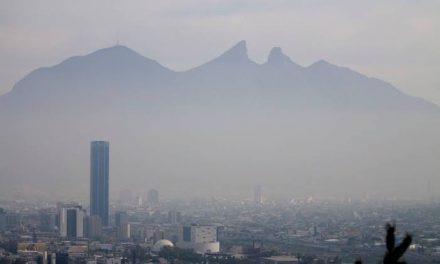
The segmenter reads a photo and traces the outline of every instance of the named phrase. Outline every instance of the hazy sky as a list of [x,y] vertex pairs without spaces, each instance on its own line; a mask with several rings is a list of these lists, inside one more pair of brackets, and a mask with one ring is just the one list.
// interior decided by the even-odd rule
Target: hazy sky
[[69,1],[51,0],[39,1],[1,0],[0,5],[0,94],[9,91],[15,82],[37,67],[53,65],[71,56],[85,54],[101,48],[114,45],[117,41],[175,70],[184,70],[198,65],[211,59],[242,39],[247,40],[250,58],[258,62],[264,62],[271,47],[280,46],[295,62],[306,65],[322,58],[336,64],[349,67],[363,73],[389,81],[405,92],[440,104],[440,0],[416,0],[387,1],[379,0],[358,1],[270,0],[197,0],[91,1]]

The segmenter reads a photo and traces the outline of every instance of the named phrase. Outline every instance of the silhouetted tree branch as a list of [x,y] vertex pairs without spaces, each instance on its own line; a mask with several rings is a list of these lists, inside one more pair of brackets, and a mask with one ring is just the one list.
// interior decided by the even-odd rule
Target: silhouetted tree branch
[[[407,232],[402,242],[395,248],[395,231],[396,229],[395,224],[386,223],[386,246],[387,250],[383,260],[383,264],[406,264],[406,261],[399,261],[410,245],[412,240],[412,238]],[[362,261],[359,259],[354,262],[354,264],[362,264]]]
[[387,251],[384,257],[383,262],[385,264],[403,264],[407,263],[403,261],[399,261],[399,260],[411,244],[412,238],[408,233],[405,236],[402,242],[396,247],[395,246],[395,225],[393,224],[389,224],[389,222],[386,226],[387,233],[386,237],[386,241]]

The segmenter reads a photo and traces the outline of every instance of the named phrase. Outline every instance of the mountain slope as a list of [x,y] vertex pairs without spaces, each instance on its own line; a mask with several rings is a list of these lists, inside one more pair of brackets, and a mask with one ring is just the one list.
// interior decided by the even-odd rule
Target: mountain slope
[[266,63],[259,65],[249,59],[245,42],[241,41],[222,55],[196,68],[183,72],[175,72],[164,67],[158,63],[122,46],[116,46],[100,50],[85,56],[73,57],[55,66],[37,69],[19,81],[9,93],[0,97],[0,107],[7,105],[11,108],[20,109],[26,113],[30,108],[71,107],[80,104],[84,107],[93,106],[96,100],[100,100],[102,104],[106,102],[124,100],[142,103],[173,98],[172,102],[177,103],[181,97],[188,104],[192,104],[191,100],[208,103],[212,100],[217,105],[225,102],[239,104],[243,103],[277,105],[285,107],[304,107],[345,110],[378,111],[387,110],[417,112],[440,112],[437,106],[424,100],[405,95],[388,83],[362,75],[349,69],[336,66],[324,61],[319,61],[305,68],[295,63],[278,48],[272,49]]
[[126,97],[130,98],[140,93],[154,94],[160,91],[154,89],[159,86],[164,86],[175,79],[176,73],[162,66],[155,61],[144,57],[128,48],[121,46],[109,47],[84,56],[78,56],[70,58],[55,66],[42,68],[35,70],[18,82],[9,93],[0,97],[0,107],[7,105],[8,110],[15,112],[19,111],[24,114],[39,109],[43,111],[58,111],[57,108],[63,108],[77,110],[76,108],[91,107],[98,101],[102,104],[112,103],[108,100],[120,100]]
[[440,111],[438,106],[423,100],[403,94],[390,84],[323,61],[304,67],[295,63],[277,47],[271,50],[266,63],[258,64],[248,58],[246,44],[243,40],[218,57],[196,68],[181,72],[175,72],[123,46],[116,46],[100,50],[84,56],[73,57],[55,66],[37,69],[18,82],[10,92],[0,97],[0,192],[5,195],[17,193],[39,194],[53,198],[85,197],[88,189],[88,143],[95,139],[107,139],[111,141],[111,184],[113,192],[126,188],[132,188],[139,192],[150,187],[158,187],[170,196],[189,195],[243,195],[243,189],[252,192],[254,183],[265,185],[270,193],[285,197],[298,196],[400,196],[405,189],[418,199],[424,195],[427,181],[440,188],[440,182],[433,177],[440,172],[440,166],[436,159],[440,154]]

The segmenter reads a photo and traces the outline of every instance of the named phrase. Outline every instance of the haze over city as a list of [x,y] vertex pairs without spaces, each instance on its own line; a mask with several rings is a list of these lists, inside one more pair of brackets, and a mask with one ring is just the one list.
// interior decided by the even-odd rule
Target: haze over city
[[132,1],[40,1],[4,0],[0,5],[0,264],[365,264],[440,263],[440,50],[440,2],[431,0],[413,1],[198,0]]
[[93,140],[109,140],[111,144],[111,198],[116,199],[119,191],[129,188],[140,194],[153,187],[164,190],[170,198],[206,196],[221,197],[249,197],[256,185],[265,185],[267,194],[275,198],[314,197],[342,199],[348,197],[383,199],[427,199],[438,195],[440,166],[436,159],[440,153],[438,91],[436,50],[438,17],[432,14],[438,2],[379,4],[374,1],[362,4],[342,3],[335,4],[275,1],[204,2],[196,1],[127,4],[122,8],[114,3],[50,3],[2,1],[2,66],[0,116],[2,131],[0,143],[2,194],[84,199],[88,190],[88,143]]

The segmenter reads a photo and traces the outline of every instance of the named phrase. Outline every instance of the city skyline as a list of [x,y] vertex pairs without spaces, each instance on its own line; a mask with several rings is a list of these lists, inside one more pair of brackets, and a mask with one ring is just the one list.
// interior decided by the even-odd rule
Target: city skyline
[[0,2],[0,185],[0,264],[393,264],[440,263],[440,49],[440,1],[322,0],[136,0],[124,2],[115,0],[38,1],[4,0]]

